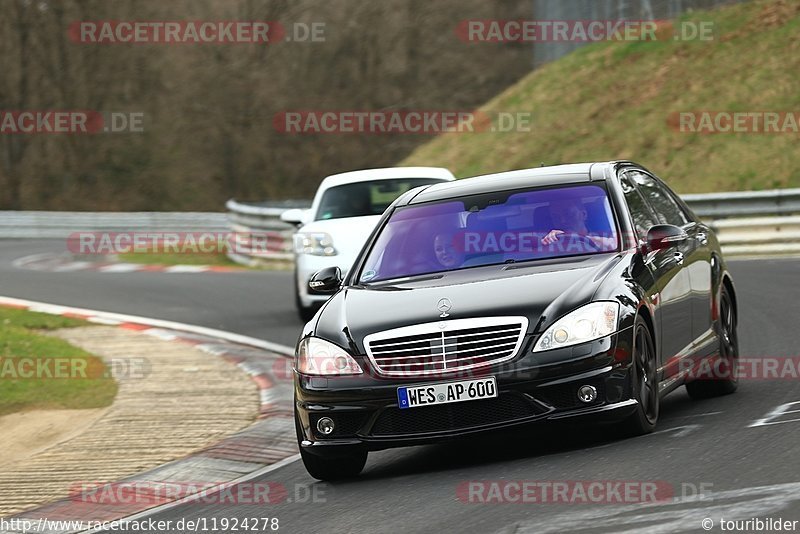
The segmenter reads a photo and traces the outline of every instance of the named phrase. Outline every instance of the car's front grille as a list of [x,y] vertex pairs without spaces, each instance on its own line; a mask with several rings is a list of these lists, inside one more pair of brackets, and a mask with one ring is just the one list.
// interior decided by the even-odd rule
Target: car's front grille
[[379,415],[370,432],[372,436],[378,437],[399,436],[457,430],[461,430],[523,419],[546,413],[548,409],[518,393],[504,393],[497,398],[405,409],[387,408]]
[[483,318],[442,321],[405,327],[369,335],[364,339],[368,356],[379,373],[389,376],[413,376],[439,374],[491,365],[511,359],[520,349],[528,324],[526,317],[489,317]]

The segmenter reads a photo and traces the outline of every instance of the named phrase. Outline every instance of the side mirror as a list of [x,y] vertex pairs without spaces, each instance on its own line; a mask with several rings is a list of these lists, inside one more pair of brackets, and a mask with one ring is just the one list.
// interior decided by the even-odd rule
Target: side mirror
[[307,210],[303,209],[296,208],[294,209],[289,209],[281,213],[280,217],[281,221],[292,224],[296,226],[300,226],[304,224],[306,214]]
[[688,234],[681,228],[673,225],[665,224],[652,226],[648,232],[646,246],[647,251],[655,251],[669,248],[688,239]]
[[331,294],[336,292],[340,287],[343,280],[341,269],[338,267],[328,267],[317,272],[311,277],[308,283],[308,287],[313,293],[322,294]]

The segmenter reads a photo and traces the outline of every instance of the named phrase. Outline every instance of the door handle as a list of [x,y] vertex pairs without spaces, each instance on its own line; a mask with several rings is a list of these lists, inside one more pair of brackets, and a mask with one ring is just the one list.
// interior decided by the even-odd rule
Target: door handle
[[684,261],[684,257],[683,253],[679,252],[674,252],[673,257],[678,265],[683,265]]

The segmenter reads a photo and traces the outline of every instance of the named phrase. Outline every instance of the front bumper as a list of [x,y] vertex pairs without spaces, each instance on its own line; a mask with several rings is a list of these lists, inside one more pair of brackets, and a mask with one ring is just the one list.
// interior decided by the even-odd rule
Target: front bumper
[[[306,450],[323,454],[342,446],[358,446],[374,450],[439,441],[542,421],[577,419],[600,422],[612,422],[625,418],[637,409],[637,402],[633,399],[631,383],[631,328],[611,336],[571,348],[531,354],[529,343],[523,344],[522,355],[507,363],[479,370],[481,374],[442,376],[434,380],[424,377],[398,379],[364,375],[331,379],[295,374],[295,407],[299,424],[300,444]],[[396,392],[398,386],[469,379],[489,375],[497,377],[498,398],[404,409],[399,409]],[[597,390],[597,398],[588,404],[578,399],[577,390],[583,385],[591,385]],[[335,423],[334,432],[326,437],[316,430],[316,423],[322,417],[330,417]]]

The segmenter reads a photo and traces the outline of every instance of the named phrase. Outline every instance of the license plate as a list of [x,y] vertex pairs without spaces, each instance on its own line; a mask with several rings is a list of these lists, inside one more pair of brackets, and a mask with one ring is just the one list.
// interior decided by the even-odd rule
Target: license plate
[[443,404],[498,397],[498,395],[495,376],[486,378],[469,380],[425,385],[398,387],[397,392],[399,408],[404,409],[423,406]]

